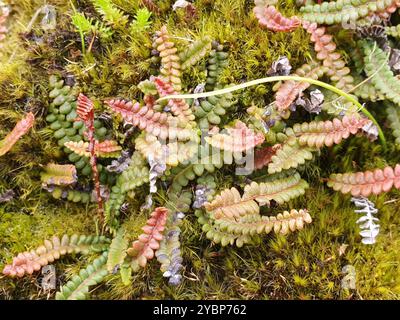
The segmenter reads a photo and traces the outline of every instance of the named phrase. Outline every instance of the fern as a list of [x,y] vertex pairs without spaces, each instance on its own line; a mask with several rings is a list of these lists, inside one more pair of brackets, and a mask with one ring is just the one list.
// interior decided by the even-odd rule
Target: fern
[[13,277],[15,276],[20,277],[24,276],[26,274],[31,274],[64,255],[74,253],[81,253],[86,254],[92,251],[103,251],[107,249],[109,245],[109,240],[103,236],[94,236],[74,235],[70,237],[68,235],[64,235],[61,239],[55,236],[53,237],[51,241],[45,240],[43,245],[34,250],[29,251],[18,254],[13,260],[12,265],[6,265],[3,270],[3,274]]
[[350,73],[350,69],[348,68],[340,53],[336,52],[336,44],[332,40],[332,36],[326,33],[326,27],[320,27],[319,29],[316,23],[303,22],[303,26],[311,36],[311,41],[315,43],[314,47],[317,54],[317,59],[323,62],[323,66],[327,68],[326,74],[329,76],[331,81],[334,82],[336,87],[345,91],[350,91],[353,86],[354,80]]
[[[97,157],[102,158],[116,158],[120,156],[120,152],[122,149],[116,141],[110,140],[106,140],[102,142],[95,141],[94,147],[94,151]],[[69,141],[64,144],[64,146],[72,151],[76,154],[80,156],[86,157],[90,157],[89,146],[88,142],[81,141],[77,142],[73,141]]]
[[272,160],[268,167],[268,172],[271,174],[279,172],[283,170],[287,170],[291,168],[296,168],[300,165],[305,163],[307,160],[311,160],[313,156],[312,153],[315,149],[305,146],[300,146],[297,139],[291,135],[287,140],[271,159]]
[[397,26],[385,27],[385,33],[390,36],[397,38],[400,38],[400,25],[395,25]]
[[[192,125],[195,125],[194,121],[195,117],[192,112],[192,111],[186,101],[182,99],[172,99],[168,101],[168,105],[170,108],[172,113],[177,117],[183,122],[188,122]],[[157,89],[161,97],[176,94],[176,92],[173,87],[171,83],[165,82],[160,78],[155,78],[154,80]]]
[[212,50],[210,54],[209,58],[207,62],[207,75],[205,87],[206,91],[211,91],[218,87],[220,83],[219,79],[224,68],[228,66],[228,53],[224,51],[224,46],[213,40],[212,45]]
[[117,232],[110,245],[107,261],[107,269],[111,274],[115,268],[116,267],[121,267],[127,254],[126,251],[128,247],[129,246],[128,241],[125,236],[125,230],[122,226]]
[[[301,95],[303,91],[310,87],[311,84],[305,82],[301,82],[288,80],[278,87],[276,85],[277,90],[275,103],[279,110],[281,111],[289,109],[297,97]],[[310,63],[305,64],[301,67],[295,71],[294,75],[303,77],[312,78],[317,80],[327,73],[328,68],[315,61],[311,61]]]
[[59,187],[50,186],[47,189],[55,199],[66,199],[75,203],[88,203],[92,201],[92,197],[91,193],[77,190],[72,190]]
[[194,113],[198,120],[199,128],[206,129],[213,125],[217,125],[222,122],[221,116],[224,116],[227,112],[236,102],[234,99],[232,94],[224,94],[226,95],[209,97],[205,99],[200,101],[200,106],[196,107]]
[[305,181],[301,179],[299,174],[296,173],[294,176],[275,180],[275,181],[258,184],[254,182],[246,186],[242,197],[236,188],[226,189],[210,203],[204,205],[207,211],[212,211],[215,218],[227,217],[228,218],[238,218],[246,215],[250,213],[259,213],[259,205],[269,205],[270,201],[273,200],[280,204],[286,202],[303,194],[308,185]]
[[183,261],[180,248],[181,244],[179,239],[181,231],[180,226],[185,213],[189,211],[192,198],[191,192],[182,192],[180,195],[168,193],[168,200],[166,204],[170,212],[168,216],[164,233],[164,236],[160,243],[160,247],[155,254],[159,263],[161,263],[161,267],[160,269],[163,273],[164,277],[169,278],[169,284],[176,286],[180,284],[182,277],[180,273],[183,267],[182,263]]
[[188,47],[182,52],[179,55],[179,56],[181,63],[182,70],[184,70],[196,64],[197,63],[206,56],[206,55],[211,49],[211,38],[207,36],[195,42]]
[[139,236],[138,240],[134,241],[131,247],[127,252],[131,259],[131,267],[133,271],[137,271],[141,267],[146,267],[147,261],[153,259],[155,250],[159,249],[160,245],[159,244],[163,237],[162,232],[164,231],[167,218],[169,211],[168,209],[162,207],[158,207],[151,215],[151,217],[143,228],[144,233]]
[[74,165],[61,165],[50,163],[45,166],[45,171],[41,174],[42,186],[46,188],[51,185],[66,186],[71,185],[77,182],[77,174],[76,169]]
[[395,143],[400,146],[400,110],[391,106],[386,107],[387,116],[387,120],[388,118],[390,128],[392,129],[392,133],[395,138]]
[[256,146],[263,143],[265,138],[263,134],[257,133],[250,129],[242,122],[239,119],[232,128],[226,128],[227,134],[223,133],[219,133],[205,138],[206,142],[212,146],[219,149],[230,152],[235,153],[239,152],[248,151],[252,149]]
[[188,140],[196,133],[191,128],[190,124],[186,124],[184,128],[178,126],[183,125],[178,119],[166,113],[155,112],[151,109],[145,106],[140,106],[138,102],[134,104],[131,102],[123,100],[117,100],[113,99],[105,102],[114,112],[121,114],[126,123],[139,127],[139,129],[144,130],[164,140],[168,138],[172,140],[177,139],[181,141]]
[[400,165],[396,165],[396,168],[387,167],[383,169],[376,169],[373,171],[360,172],[354,173],[332,174],[328,180],[328,186],[333,188],[335,191],[339,191],[345,194],[350,192],[353,197],[362,196],[367,197],[372,194],[379,195],[377,194],[390,191],[393,187],[400,190]]
[[254,236],[252,235],[264,233],[267,234],[272,231],[285,235],[291,232],[302,229],[306,223],[311,223],[312,219],[307,210],[299,210],[299,211],[292,209],[290,212],[286,211],[276,216],[261,216],[257,214],[250,214],[237,220],[224,218],[215,220],[215,223],[220,230],[236,234]]
[[345,116],[340,120],[336,118],[331,121],[313,121],[309,123],[305,122],[301,124],[298,123],[293,126],[293,133],[298,137],[299,145],[318,148],[325,146],[329,147],[335,144],[339,144],[343,139],[347,139],[352,134],[357,134],[365,126],[366,126],[372,123],[369,119],[361,117],[357,114],[354,114],[350,116]]
[[141,134],[135,141],[135,146],[136,150],[140,152],[143,157],[157,159],[164,162],[169,166],[174,167],[180,165],[178,164],[186,163],[191,160],[197,155],[198,149],[199,140],[196,135],[191,141],[185,142],[171,142],[164,144],[156,137],[150,134]]
[[106,250],[102,255],[94,260],[89,266],[82,270],[63,286],[61,288],[60,292],[57,292],[56,296],[56,300],[86,300],[89,294],[89,290],[90,286],[93,286],[102,282],[105,277],[108,273],[106,266],[108,252]]
[[274,6],[269,4],[269,1],[261,0],[255,0],[255,7],[253,11],[261,26],[265,27],[269,30],[277,32],[290,32],[298,28],[301,24],[300,19],[295,16],[288,18],[284,17]]
[[338,1],[326,2],[321,4],[307,5],[301,8],[302,13],[301,18],[306,21],[329,25],[336,24],[340,24],[344,25],[356,21],[369,15],[385,12],[386,10],[393,11],[393,6],[395,7],[399,5],[398,0],[374,0],[370,1],[364,0],[336,0]]
[[16,124],[14,128],[4,139],[0,141],[0,157],[7,153],[14,146],[17,141],[31,129],[33,125],[35,120],[35,116],[31,112],[26,115],[26,117],[22,119]]
[[168,32],[166,26],[163,26],[160,31],[156,32],[157,37],[154,42],[154,46],[160,54],[161,60],[161,67],[160,74],[171,84],[177,92],[181,92],[181,65],[179,57],[177,54],[177,49],[174,44],[171,40]]
[[387,54],[375,44],[367,41],[363,40],[358,42],[358,45],[363,49],[364,55],[364,69],[367,76],[371,78],[370,82],[376,89],[379,93],[385,96],[385,98],[395,103],[396,104],[400,105],[400,81],[393,73],[387,63]]
[[119,175],[115,184],[111,189],[110,199],[105,203],[105,212],[106,222],[109,227],[111,231],[115,231],[118,227],[119,223],[117,218],[120,214],[119,211],[125,199],[127,193],[142,185],[148,181],[149,177],[149,171],[147,167],[144,159],[139,153],[135,152],[132,157],[129,167],[123,172]]

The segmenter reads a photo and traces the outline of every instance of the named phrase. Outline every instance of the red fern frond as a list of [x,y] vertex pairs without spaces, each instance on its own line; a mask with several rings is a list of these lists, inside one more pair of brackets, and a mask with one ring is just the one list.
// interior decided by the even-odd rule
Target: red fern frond
[[257,170],[261,169],[269,164],[272,160],[272,158],[276,153],[282,146],[281,144],[277,144],[273,146],[269,146],[259,149],[256,150],[255,153],[254,165],[256,170]]
[[214,147],[223,150],[235,153],[236,152],[240,152],[247,151],[264,142],[265,138],[262,133],[257,133],[250,129],[242,122],[238,120],[233,128],[226,128],[227,134],[223,133],[224,134],[219,133],[214,135],[210,137],[205,138],[207,142]]
[[154,256],[155,250],[157,250],[163,237],[162,232],[164,231],[168,213],[169,211],[168,209],[163,207],[159,207],[152,213],[150,218],[142,229],[145,232],[139,236],[138,240],[134,241],[131,248],[127,250],[128,255],[132,257],[132,261],[131,263],[133,270],[137,270],[141,267],[145,267],[148,261],[155,257]]
[[94,120],[94,106],[93,101],[81,93],[80,93],[78,97],[77,109],[77,113],[80,120],[84,122],[85,124],[90,122]]
[[154,47],[160,52],[161,62],[161,68],[160,72],[162,76],[168,80],[168,82],[172,84],[176,91],[180,92],[181,88],[181,68],[180,59],[177,53],[177,49],[174,44],[171,40],[166,26],[163,26],[160,31],[155,32],[157,37],[154,43]]
[[102,142],[101,143],[96,141],[95,146],[95,151],[97,156],[101,158],[101,157],[106,158],[114,157],[118,157],[122,148],[123,147],[119,146],[117,142],[112,140],[106,140]]
[[[311,83],[288,80],[283,83],[279,88],[276,94],[276,99],[275,103],[280,111],[287,110],[301,93],[310,87]],[[303,77],[312,78],[316,80],[321,77],[326,73],[328,69],[320,65],[320,63],[312,61],[311,63],[305,64],[301,67],[295,71],[294,75]]]
[[78,118],[83,121],[87,129],[86,133],[89,141],[88,147],[88,151],[90,155],[90,163],[92,170],[93,175],[93,179],[95,186],[95,190],[97,198],[98,206],[98,212],[101,222],[103,219],[103,201],[101,196],[100,187],[99,175],[97,167],[97,161],[95,148],[96,142],[94,135],[95,131],[94,124],[94,105],[93,101],[81,93],[78,95],[77,110]]
[[333,174],[330,177],[328,181],[328,186],[333,188],[335,191],[339,191],[345,194],[350,193],[354,196],[362,196],[367,197],[372,194],[378,195],[383,192],[388,192],[394,187],[400,190],[400,166],[398,163],[394,169],[391,167],[387,167],[383,169],[377,169],[373,171],[359,172],[355,173]]
[[330,147],[334,144],[339,144],[343,139],[347,139],[351,134],[355,135],[365,126],[371,123],[371,120],[361,117],[357,113],[350,116],[345,116],[341,119],[334,118],[332,121],[313,121],[309,123],[303,123],[301,124],[297,123],[293,126],[293,130],[298,139],[300,145],[306,145],[309,147],[313,147],[320,148],[324,146]]
[[156,112],[146,106],[141,107],[139,103],[134,104],[129,101],[117,99],[113,99],[104,102],[115,112],[121,114],[121,115],[125,122],[148,132],[162,139],[166,139],[168,138],[173,139],[177,138],[180,140],[187,140],[193,135],[193,131],[186,128],[182,128],[178,126],[178,119],[165,113]]
[[[172,113],[176,116],[181,118],[184,121],[193,121],[195,118],[189,106],[184,99],[169,99],[168,105],[171,109]],[[177,94],[171,83],[166,82],[157,76],[154,80],[158,91],[161,97],[170,95]]]
[[314,42],[314,48],[317,54],[317,59],[323,62],[323,66],[328,67],[327,74],[330,78],[330,80],[336,83],[336,87],[343,90],[352,89],[354,80],[350,73],[350,69],[348,68],[340,53],[336,51],[337,46],[333,41],[333,36],[326,33],[326,27],[320,27],[315,23],[311,23],[305,20],[302,25],[311,36],[311,41]]
[[255,3],[256,5],[253,11],[261,26],[265,27],[269,30],[276,32],[291,32],[296,29],[301,25],[301,21],[298,17],[294,16],[290,18],[285,17],[272,5],[267,4],[264,0],[256,0]]
[[35,120],[35,118],[34,114],[30,112],[26,116],[26,117],[19,121],[14,128],[4,139],[0,141],[0,156],[1,156],[7,153],[21,137],[29,131],[33,125]]

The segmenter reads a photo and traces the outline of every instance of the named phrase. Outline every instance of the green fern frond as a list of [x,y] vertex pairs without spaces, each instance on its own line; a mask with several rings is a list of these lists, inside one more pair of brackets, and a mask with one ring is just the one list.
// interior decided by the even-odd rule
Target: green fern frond
[[68,283],[61,287],[61,291],[56,293],[56,300],[84,300],[88,298],[89,292],[89,287],[97,284],[101,283],[104,278],[108,273],[106,266],[108,253],[106,250],[100,257],[96,259],[86,268],[80,271],[79,274],[74,276]]

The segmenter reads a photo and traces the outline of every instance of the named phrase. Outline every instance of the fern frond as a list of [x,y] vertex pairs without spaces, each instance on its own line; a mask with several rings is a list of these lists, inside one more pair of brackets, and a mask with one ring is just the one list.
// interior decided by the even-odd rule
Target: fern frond
[[150,134],[141,135],[135,139],[135,147],[145,158],[149,158],[150,156],[154,159],[158,159],[163,162],[165,162],[168,166],[175,167],[181,163],[185,163],[194,158],[198,151],[198,146],[199,142],[198,139],[186,142],[182,142],[178,141],[165,144],[161,143],[158,138]]
[[382,14],[387,10],[391,11],[400,4],[398,0],[371,0],[373,1],[361,0],[350,1],[342,0],[336,0],[338,1],[325,2],[321,4],[308,5],[304,6],[300,9],[302,13],[301,19],[311,22],[328,25],[337,24],[347,25],[369,15],[376,14]]
[[362,47],[364,54],[364,70],[368,77],[371,77],[370,83],[376,88],[378,92],[382,94],[389,100],[399,105],[400,105],[400,81],[393,73],[390,67],[387,63],[387,54],[375,44],[364,40],[358,41],[359,47]]
[[123,147],[119,146],[117,142],[113,140],[106,140],[102,142],[100,142],[96,141],[95,146],[95,152],[98,157],[103,158],[118,158],[120,155],[122,148]]
[[292,168],[296,168],[300,165],[305,163],[306,160],[311,160],[313,156],[311,152],[316,150],[309,147],[304,146],[300,146],[297,139],[293,136],[288,138],[288,139],[276,153],[272,158],[272,162],[268,166],[268,172],[271,174],[279,172]]
[[219,80],[220,76],[223,71],[228,65],[228,53],[224,51],[224,46],[213,40],[212,45],[212,50],[210,53],[209,58],[207,62],[207,75],[205,89],[207,91],[211,91],[215,89],[219,84]]
[[180,192],[182,188],[187,186],[189,182],[203,175],[205,171],[212,173],[217,169],[221,169],[224,164],[232,164],[232,157],[227,157],[221,154],[215,154],[211,155],[207,152],[207,148],[200,146],[198,153],[198,161],[192,162],[187,165],[181,165],[171,169],[171,173],[172,179],[170,189],[176,192]]
[[264,0],[255,0],[255,6],[253,11],[261,26],[265,27],[269,30],[276,32],[291,32],[296,29],[301,25],[301,21],[298,17],[294,16],[290,18],[285,17],[277,10],[275,6],[271,5]]
[[179,194],[168,193],[168,200],[166,204],[167,207],[170,211],[167,220],[163,239],[161,240],[159,249],[155,253],[157,259],[161,264],[160,270],[163,272],[163,276],[169,279],[169,284],[177,286],[181,282],[182,276],[180,273],[183,267],[182,264],[183,260],[180,248],[181,245],[179,239],[181,231],[180,226],[184,217],[184,214],[190,210],[190,206],[192,199],[192,192],[183,192]]
[[[275,103],[280,111],[287,110],[301,93],[310,87],[310,83],[289,80],[280,85],[276,94]],[[295,71],[294,75],[298,76],[303,77],[311,78],[316,80],[320,78],[328,72],[328,68],[315,61],[311,61],[310,63],[306,63]]]
[[64,186],[71,185],[77,182],[77,173],[76,169],[74,165],[60,165],[52,163],[48,163],[44,168],[45,171],[41,173],[42,186],[45,187],[52,185]]
[[118,176],[116,183],[111,189],[110,199],[106,203],[105,208],[106,224],[110,227],[111,231],[115,231],[119,224],[117,218],[120,214],[119,211],[125,199],[127,193],[131,191],[149,181],[149,170],[147,166],[144,158],[137,152],[133,153],[131,163],[130,161],[129,167]]
[[300,178],[300,176],[297,172],[294,176],[279,179],[269,182],[259,183],[253,182],[245,187],[243,196],[241,196],[238,190],[234,188],[224,190],[210,203],[206,203],[204,206],[208,212],[212,212],[213,216],[217,219],[222,217],[233,218],[239,218],[251,214],[259,214],[259,205],[269,205],[271,200],[273,200],[280,204],[291,200],[305,193],[305,189],[308,188],[308,183]]
[[215,221],[216,226],[221,230],[230,233],[253,236],[257,234],[267,234],[272,231],[285,235],[291,232],[303,229],[304,225],[312,222],[312,219],[307,210],[298,210],[292,209],[290,212],[286,211],[276,216],[261,216],[258,214],[250,214],[237,220],[225,218],[217,219]]
[[18,254],[13,260],[12,265],[6,265],[3,270],[3,274],[13,277],[15,276],[20,277],[24,276],[26,274],[31,274],[36,271],[38,271],[44,266],[60,258],[61,256],[72,253],[81,253],[86,254],[91,251],[102,251],[107,250],[110,240],[103,236],[96,236],[74,235],[70,237],[68,235],[64,235],[61,239],[55,236],[50,240],[45,240],[43,245],[36,249]]
[[64,144],[64,146],[67,148],[72,151],[76,154],[83,157],[90,157],[90,152],[88,151],[89,147],[89,143],[84,141],[74,142],[76,141],[69,141]]
[[207,36],[195,42],[188,47],[182,52],[179,55],[182,70],[184,70],[196,64],[207,55],[207,54],[211,49],[211,38]]
[[[358,87],[354,90],[354,94],[358,97],[365,100],[374,102],[379,101],[385,100],[386,98],[384,94],[377,90],[377,88],[369,81],[365,83]],[[364,64],[363,62],[363,66],[364,68]]]
[[102,255],[94,260],[87,268],[80,270],[79,274],[74,276],[71,280],[61,287],[61,291],[56,293],[56,300],[84,300],[88,298],[89,292],[89,288],[102,282],[105,277],[108,273],[106,266],[108,252],[106,250]]
[[246,235],[242,235],[221,231],[213,222],[208,215],[201,210],[196,210],[195,213],[198,219],[198,221],[202,226],[202,231],[206,232],[206,237],[212,241],[216,243],[221,243],[222,246],[225,246],[229,244],[232,245],[236,244],[237,247],[241,247],[245,244],[253,242],[253,237]]
[[[195,125],[194,121],[195,117],[192,112],[187,102],[183,99],[171,99],[168,101],[168,105],[171,109],[171,112],[176,116],[182,121],[184,122],[186,121],[190,123],[194,126]],[[162,97],[170,95],[177,94],[172,85],[168,82],[163,81],[161,78],[158,77],[154,79],[157,89],[160,96]]]
[[314,42],[314,48],[317,54],[317,59],[323,62],[323,66],[327,68],[327,74],[332,82],[335,82],[335,86],[340,89],[345,91],[349,91],[353,88],[354,79],[350,74],[350,70],[343,59],[341,54],[336,51],[337,46],[333,41],[332,35],[328,34],[325,27],[318,28],[316,23],[303,22],[303,26],[311,36],[311,41]]
[[234,126],[226,129],[227,133],[219,133],[205,138],[206,142],[212,146],[219,149],[230,152],[235,153],[239,152],[248,151],[252,149],[256,146],[263,143],[265,139],[264,135],[261,133],[256,133],[252,130],[247,127],[244,123],[239,120],[237,120]]
[[392,130],[392,133],[395,138],[395,143],[399,145],[400,145],[400,109],[390,106],[386,108],[387,116],[388,122],[389,120],[389,125]]
[[80,121],[84,122],[86,126],[90,126],[90,122],[93,121],[94,117],[94,105],[93,101],[81,93],[80,93],[78,97],[77,107],[76,111]]
[[92,200],[91,195],[91,193],[77,190],[73,190],[65,189],[58,187],[53,188],[53,186],[48,190],[53,197],[54,198],[58,200],[59,199],[66,199],[75,203],[88,203]]
[[269,182],[258,183],[254,182],[248,185],[246,185],[244,189],[243,200],[253,199],[257,201],[260,205],[270,205],[270,201],[273,200],[280,204],[287,202],[304,194],[309,185],[305,180],[301,179],[300,175],[297,172],[293,175],[289,176],[285,178],[279,179]]
[[182,141],[187,140],[195,133],[190,127],[190,125],[186,124],[186,128],[182,128],[177,125],[181,125],[176,118],[166,113],[155,112],[151,109],[145,106],[140,106],[138,102],[134,104],[131,102],[123,100],[117,100],[113,99],[105,102],[114,112],[121,114],[126,123],[130,124],[148,132],[164,140],[168,138],[172,140],[177,138]]
[[143,228],[144,233],[139,236],[137,241],[133,242],[132,247],[128,249],[127,253],[131,258],[131,266],[133,271],[137,271],[141,267],[146,267],[147,261],[153,259],[155,250],[159,249],[159,244],[163,237],[162,232],[164,231],[168,213],[169,213],[169,210],[163,207],[158,207],[151,215],[151,217]]
[[301,124],[297,123],[293,126],[293,132],[298,138],[299,144],[302,146],[320,148],[324,146],[330,147],[334,144],[339,144],[343,139],[347,139],[351,134],[355,135],[365,126],[371,123],[369,119],[362,117],[357,114],[354,114],[350,116],[345,116],[341,119],[334,118],[332,121],[313,121],[309,123],[305,122]]
[[333,188],[335,191],[339,191],[345,194],[350,192],[354,197],[361,196],[367,197],[371,194],[377,195],[381,193],[390,191],[393,187],[400,190],[400,166],[398,163],[393,170],[390,166],[383,169],[377,169],[373,171],[359,172],[355,173],[333,174],[330,177],[328,181],[328,186]]
[[31,129],[34,123],[35,119],[35,118],[34,114],[30,112],[26,116],[26,117],[22,119],[17,123],[13,129],[4,139],[0,141],[0,157],[7,153],[14,146],[17,141]]
[[154,42],[154,46],[160,54],[161,60],[161,68],[160,72],[163,77],[171,84],[177,92],[181,92],[181,65],[179,56],[177,54],[177,49],[174,44],[171,40],[168,32],[166,26],[163,26],[160,31],[156,32],[157,39]]
[[226,95],[209,97],[205,99],[200,101],[200,106],[196,107],[194,113],[197,119],[200,128],[206,129],[213,125],[217,125],[221,123],[221,116],[225,115],[228,109],[232,107],[236,102],[234,99],[232,94],[224,94]]
[[356,222],[360,227],[361,231],[359,232],[362,237],[362,244],[373,244],[376,242],[376,238],[379,233],[380,225],[376,223],[380,220],[373,215],[379,212],[375,207],[374,203],[363,197],[354,198],[354,196],[351,200],[359,209],[354,212],[363,214],[363,216],[359,218]]
[[122,226],[116,233],[116,234],[111,243],[109,249],[107,261],[107,269],[110,273],[113,272],[113,271],[116,266],[120,266],[122,265],[127,254],[126,251],[129,245],[127,238],[125,236],[125,230]]

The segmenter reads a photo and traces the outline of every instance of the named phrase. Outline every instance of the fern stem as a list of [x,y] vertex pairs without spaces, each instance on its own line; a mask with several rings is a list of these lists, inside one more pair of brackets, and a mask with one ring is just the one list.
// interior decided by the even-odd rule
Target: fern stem
[[383,146],[386,147],[386,141],[385,137],[381,128],[376,120],[369,111],[364,108],[356,99],[349,94],[331,85],[321,81],[313,79],[296,76],[275,76],[273,77],[268,77],[254,80],[222,89],[217,90],[213,91],[194,94],[172,95],[166,96],[159,99],[156,101],[159,102],[164,100],[175,99],[193,99],[204,98],[218,95],[222,95],[253,86],[265,83],[283,81],[289,80],[302,82],[306,82],[322,87],[335,93],[341,96],[358,107],[360,111],[364,113],[374,124],[378,129],[379,137]]

